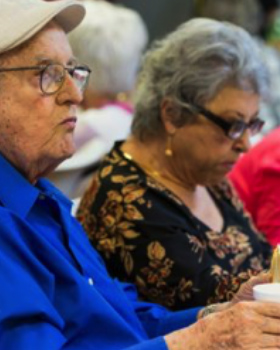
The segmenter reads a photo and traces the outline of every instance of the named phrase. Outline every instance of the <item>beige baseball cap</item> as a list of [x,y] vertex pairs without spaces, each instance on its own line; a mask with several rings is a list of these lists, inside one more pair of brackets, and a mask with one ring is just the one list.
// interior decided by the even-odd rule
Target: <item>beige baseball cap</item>
[[68,32],[75,28],[82,20],[85,14],[85,10],[81,2],[74,0],[58,0],[54,1],[34,0],[0,0],[0,53],[13,49],[29,39],[42,29],[46,24],[52,20],[54,20],[67,32]]

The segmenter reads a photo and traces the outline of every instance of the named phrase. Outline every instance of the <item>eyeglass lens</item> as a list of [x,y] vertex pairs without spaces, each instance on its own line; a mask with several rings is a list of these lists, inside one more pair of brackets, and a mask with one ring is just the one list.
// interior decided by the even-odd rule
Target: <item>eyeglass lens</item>
[[78,66],[73,68],[68,68],[63,66],[59,64],[50,64],[42,71],[41,76],[41,88],[43,92],[47,94],[51,94],[57,92],[61,88],[63,83],[64,83],[66,71],[67,70],[73,79],[78,88],[79,88],[82,93],[86,87],[88,80],[89,75],[89,71],[83,67]]
[[265,122],[259,119],[255,119],[257,120],[252,121],[249,125],[243,122],[242,121],[233,123],[229,131],[228,136],[233,139],[236,139],[242,136],[242,135],[245,131],[247,128],[249,131],[251,136],[253,136],[260,132]]
[[89,72],[85,69],[82,67],[77,67],[71,72],[70,73],[71,75],[79,89],[83,92],[85,89],[87,85],[89,76]]

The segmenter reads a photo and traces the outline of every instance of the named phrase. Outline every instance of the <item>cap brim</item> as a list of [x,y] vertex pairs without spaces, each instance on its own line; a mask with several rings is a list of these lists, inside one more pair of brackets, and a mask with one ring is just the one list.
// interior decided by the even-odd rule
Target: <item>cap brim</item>
[[85,8],[79,4],[74,4],[70,6],[69,6],[59,13],[54,17],[55,21],[63,28],[66,33],[68,33],[79,25],[83,19],[85,15]]

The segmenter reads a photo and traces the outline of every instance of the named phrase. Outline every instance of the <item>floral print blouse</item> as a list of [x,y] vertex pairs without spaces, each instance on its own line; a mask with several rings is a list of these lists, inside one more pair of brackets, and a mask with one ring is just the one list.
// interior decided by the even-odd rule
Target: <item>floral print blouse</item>
[[241,283],[268,266],[271,254],[271,248],[264,238],[254,227],[248,214],[244,212],[242,204],[226,180],[218,186],[208,189],[220,210],[224,220],[223,232],[215,232],[194,216],[179,198],[153,178],[145,174],[133,160],[127,159],[120,149],[121,143],[117,143],[104,160],[90,187],[85,194],[78,210],[77,216],[87,233],[93,245],[102,255],[111,275],[123,281],[128,281],[135,284],[142,299],[162,304],[170,309],[176,310],[230,300],[235,292],[239,289]]

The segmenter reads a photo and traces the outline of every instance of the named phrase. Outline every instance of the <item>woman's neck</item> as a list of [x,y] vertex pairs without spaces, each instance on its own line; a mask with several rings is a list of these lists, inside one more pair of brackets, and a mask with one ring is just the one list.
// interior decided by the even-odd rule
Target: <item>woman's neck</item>
[[186,181],[185,182],[178,178],[170,171],[168,169],[166,158],[164,151],[165,145],[155,142],[148,142],[142,143],[132,136],[123,144],[121,149],[123,152],[125,157],[132,160],[149,176],[153,178],[171,192],[185,204],[192,213],[192,214],[214,230],[220,231],[223,226],[223,219],[220,212],[205,186],[201,186],[196,183],[192,185]]
[[152,141],[142,142],[133,136],[131,136],[122,146],[122,150],[125,156],[135,161],[146,174],[154,178],[161,183],[174,192],[178,193],[182,193],[182,190],[192,193],[195,191],[196,185],[192,185],[183,181],[177,177],[172,171],[172,165],[169,159],[165,154],[165,146],[164,142],[158,141]]

